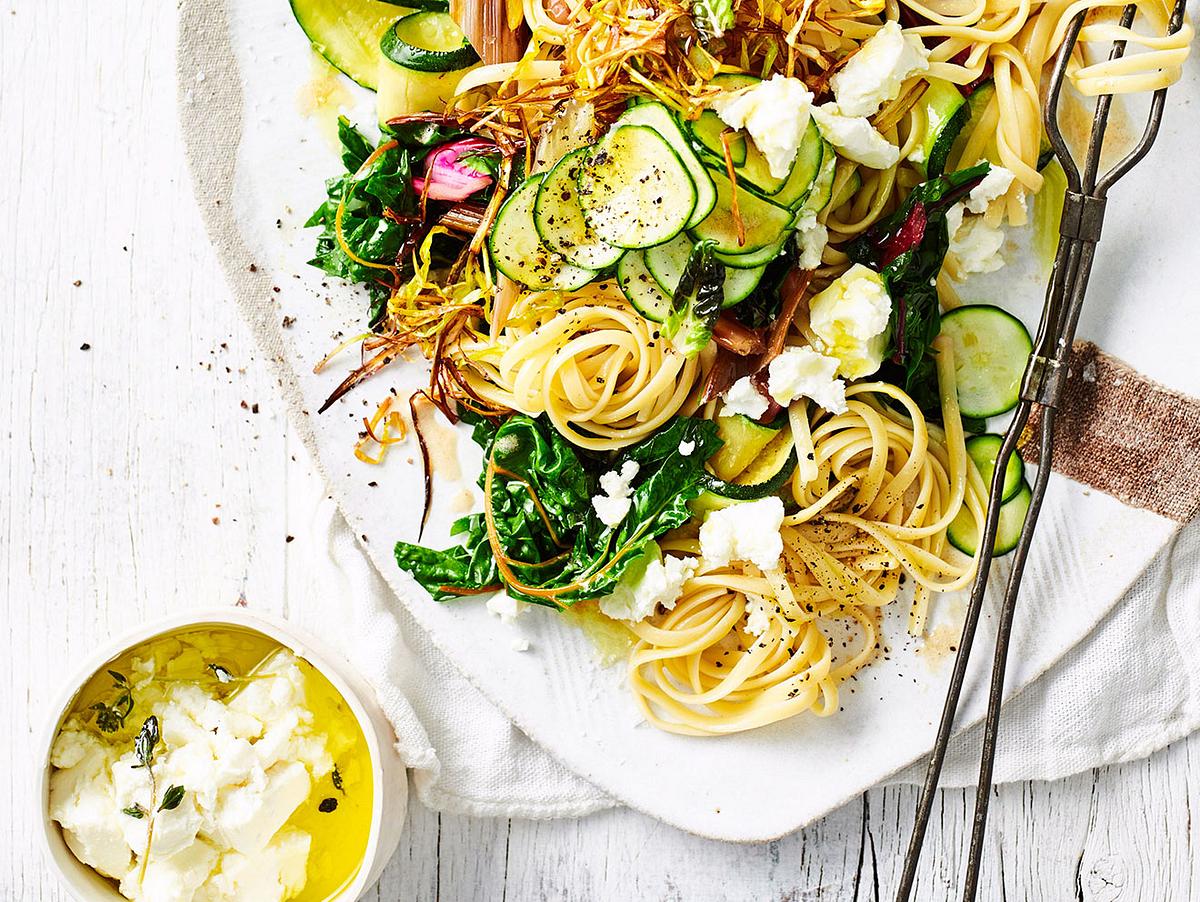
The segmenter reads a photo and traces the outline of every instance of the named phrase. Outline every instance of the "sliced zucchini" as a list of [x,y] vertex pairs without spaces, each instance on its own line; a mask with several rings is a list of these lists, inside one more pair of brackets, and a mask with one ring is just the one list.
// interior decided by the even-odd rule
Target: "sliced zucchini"
[[544,178],[538,191],[534,209],[534,225],[543,243],[572,265],[594,270],[607,268],[619,260],[624,251],[602,240],[588,226],[577,196],[577,180],[580,166],[592,148],[582,148],[566,155]]
[[[798,210],[797,219],[810,213],[815,216],[829,206],[833,197],[833,189],[837,166],[837,156],[832,146],[823,141],[821,166],[812,186]],[[857,170],[853,173],[857,179]],[[832,208],[837,209],[835,204]]]
[[622,114],[617,121],[616,126],[637,125],[653,128],[669,144],[688,171],[696,190],[695,208],[687,224],[689,228],[697,224],[710,214],[716,202],[716,192],[712,180],[700,159],[693,150],[675,116],[667,107],[657,101],[641,103]]
[[744,469],[731,480],[722,480],[711,474],[705,473],[701,480],[705,490],[723,498],[740,501],[756,500],[777,493],[791,476],[797,464],[796,450],[790,429],[780,429]]
[[419,72],[436,73],[454,72],[470,67],[480,60],[478,55],[457,23],[448,12],[420,11],[400,18],[382,36],[380,46],[384,55],[401,67]]
[[[1003,443],[1003,437],[995,434],[975,435],[966,441],[966,451],[979,471],[985,485],[990,489],[997,458]],[[1020,491],[1024,481],[1024,464],[1018,453],[1014,451],[1007,464],[1001,501],[1006,502],[1010,500]]]
[[758,77],[746,72],[719,73],[711,79],[710,84],[725,91],[732,91],[758,84],[762,80]]
[[534,207],[544,174],[530,177],[507,197],[500,210],[488,239],[489,252],[494,265],[508,277],[532,289],[575,290],[592,281],[596,272],[569,264],[541,241],[533,222]]
[[923,145],[925,171],[928,178],[936,178],[942,174],[955,141],[970,117],[970,106],[956,85],[939,78],[929,78],[927,88],[920,101],[924,108],[926,119],[926,128]]
[[383,125],[396,118],[422,112],[442,112],[453,96],[462,72],[438,73],[416,71],[399,66],[385,56],[380,56],[377,84],[378,97],[376,102],[378,121]]
[[[805,200],[820,174],[826,145],[815,123],[810,119],[809,123],[792,168],[787,180],[780,190],[770,198],[772,202],[793,209],[799,207]],[[832,147],[828,148],[832,156]]]
[[966,98],[966,102],[968,109],[967,120],[960,130],[953,143],[950,157],[957,160],[960,167],[964,164],[969,164],[975,161],[960,159],[964,145],[978,127],[995,93],[994,81],[988,80],[977,85]]
[[376,90],[381,56],[380,42],[385,32],[397,21],[398,13],[396,6],[375,0],[291,0],[292,12],[316,51],[336,68],[361,86],[372,90]]
[[639,313],[647,320],[653,322],[663,322],[671,310],[672,297],[663,290],[646,266],[642,250],[630,250],[624,254],[617,266],[617,282],[621,291]]
[[[689,130],[694,142],[706,153],[715,159],[723,162],[725,158],[724,144],[722,138],[728,127],[713,110],[706,110],[694,121],[689,124]],[[747,141],[745,136],[738,132],[732,132],[729,141],[731,159],[735,167],[744,165],[747,153]]]
[[1022,380],[1033,346],[1029,333],[1022,322],[1004,310],[991,305],[966,305],[946,313],[941,319],[941,333],[949,338],[953,345],[959,405],[964,417],[985,418],[1001,414],[1015,407],[1019,400]]
[[[1022,481],[1018,492],[1001,506],[994,546],[996,556],[1002,556],[1014,550],[1018,544],[1032,498],[1032,492],[1028,484]],[[954,547],[966,554],[974,556],[979,546],[980,536],[974,519],[965,505],[947,529],[947,537]]]
[[786,416],[780,417],[770,424],[763,425],[741,414],[731,416],[719,416],[716,420],[719,436],[724,444],[707,462],[708,468],[717,479],[730,483],[744,472],[768,445],[783,432],[790,440],[790,430],[783,430],[788,421]]
[[[646,265],[663,291],[670,295],[674,294],[694,246],[686,234],[678,236],[670,242],[648,249],[644,253]],[[749,296],[759,284],[765,272],[765,265],[750,269],[737,269],[727,266],[723,286],[722,308],[729,308]]]
[[599,237],[613,245],[624,248],[645,248],[669,241],[685,228],[696,208],[697,188],[687,168],[669,142],[654,129],[639,125],[625,125],[612,130],[598,143],[579,170],[578,195],[588,223]]
[[[711,214],[691,231],[698,240],[712,240],[717,254],[748,254],[780,242],[790,225],[793,215],[790,210],[774,204],[742,186],[737,190],[737,203],[744,230],[744,243],[740,245],[737,227],[732,213],[733,185],[725,174],[715,170],[710,171],[717,193],[717,202]],[[761,265],[763,261],[758,261],[745,268]]]
[[755,269],[767,265],[783,253],[788,236],[792,233],[789,231],[775,243],[749,253],[733,254],[715,253],[714,257],[724,264],[727,268],[738,269]]

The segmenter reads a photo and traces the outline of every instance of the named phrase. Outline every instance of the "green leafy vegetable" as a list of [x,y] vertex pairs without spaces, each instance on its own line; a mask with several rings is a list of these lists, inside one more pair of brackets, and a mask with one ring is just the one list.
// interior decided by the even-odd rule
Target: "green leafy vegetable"
[[889,352],[891,362],[881,373],[882,378],[902,386],[925,411],[934,412],[939,408],[936,366],[929,349],[940,330],[940,305],[936,288],[936,281],[949,246],[946,212],[986,176],[990,165],[985,162],[970,168],[929,180],[915,187],[901,208],[847,245],[846,252],[852,261],[870,266],[881,273],[893,302]]
[[723,299],[724,265],[713,257],[714,242],[702,240],[693,248],[673,297],[670,311],[664,323],[663,334],[671,341],[675,348],[689,357],[694,357],[707,346],[712,336],[712,329],[719,315]]
[[719,37],[734,25],[734,0],[692,0],[691,9],[692,17],[697,29],[706,40]]
[[377,322],[385,310],[390,288],[384,280],[387,271],[364,266],[347,255],[337,239],[337,212],[344,199],[342,234],[347,246],[362,260],[385,265],[393,265],[413,225],[402,220],[417,213],[417,198],[411,186],[414,155],[406,146],[400,145],[382,153],[363,171],[359,171],[376,149],[345,117],[338,117],[338,132],[346,174],[326,181],[327,199],[304,224],[308,227],[320,226],[323,230],[317,241],[316,254],[310,263],[333,276],[366,286],[372,302],[372,323]]
[[[655,537],[689,520],[687,502],[699,494],[704,462],[721,444],[713,422],[678,416],[655,435],[608,461],[581,460],[574,450],[547,422],[516,414],[497,427],[483,420],[475,425],[474,439],[483,447],[487,464],[479,482],[487,490],[489,470],[491,474],[490,506],[500,552],[511,578],[505,576],[493,553],[484,513],[458,520],[451,533],[465,537],[464,543],[441,552],[399,541],[395,549],[397,563],[439,600],[505,587],[511,596],[542,605],[563,605],[607,595]],[[613,528],[602,523],[591,504],[601,471],[620,470],[627,461],[637,462],[638,471],[632,485],[630,512]],[[680,443],[694,443],[694,450],[687,456],[680,453]]]

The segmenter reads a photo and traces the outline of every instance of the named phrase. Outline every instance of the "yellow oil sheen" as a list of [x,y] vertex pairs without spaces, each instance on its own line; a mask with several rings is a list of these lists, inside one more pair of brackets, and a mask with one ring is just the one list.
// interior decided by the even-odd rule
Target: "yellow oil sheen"
[[[334,787],[330,775],[314,783],[311,794],[284,826],[302,829],[312,837],[305,887],[291,902],[327,902],[355,879],[364,859],[371,826],[374,792],[370,754],[360,725],[340,692],[304,658],[296,657],[305,681],[306,706],[313,714],[313,730],[325,734],[327,746],[341,777],[343,792]],[[286,649],[279,642],[253,630],[222,625],[194,627],[141,644],[108,662],[78,693],[65,719],[91,724],[95,716],[89,709],[93,703],[113,701],[113,680],[108,671],[119,671],[135,682],[140,678],[133,675],[133,662],[154,659],[154,682],[194,682],[218,698],[229,698],[254,677],[254,673],[273,656]],[[128,750],[147,715],[135,689],[133,709],[121,730],[109,734],[90,727],[105,743]],[[222,684],[210,665],[226,669],[235,679]],[[318,809],[325,798],[337,799],[337,808],[326,814]]]

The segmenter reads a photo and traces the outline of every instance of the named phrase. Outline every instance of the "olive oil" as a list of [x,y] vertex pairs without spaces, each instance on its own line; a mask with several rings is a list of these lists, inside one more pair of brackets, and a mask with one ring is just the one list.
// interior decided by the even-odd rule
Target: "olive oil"
[[[195,627],[147,641],[110,661],[80,689],[64,721],[79,724],[114,748],[129,749],[149,711],[151,700],[162,697],[154,688],[166,689],[169,683],[194,683],[218,699],[227,700],[253,681],[257,672],[268,672],[271,659],[288,651],[279,642],[251,629],[221,625]],[[305,707],[312,713],[314,732],[324,734],[326,747],[335,764],[334,772],[314,782],[309,797],[297,808],[285,826],[306,831],[311,837],[306,884],[293,902],[327,902],[354,881],[363,862],[370,832],[375,791],[369,749],[356,717],[339,691],[304,658],[296,658],[304,680]]]

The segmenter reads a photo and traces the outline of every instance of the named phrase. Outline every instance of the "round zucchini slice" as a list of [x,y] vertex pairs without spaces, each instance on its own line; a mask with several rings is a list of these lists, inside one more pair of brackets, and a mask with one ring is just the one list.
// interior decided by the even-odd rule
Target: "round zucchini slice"
[[[984,434],[971,437],[966,443],[967,453],[974,462],[982,477],[985,485],[990,489],[996,462],[1003,443],[1003,437],[995,434]],[[1009,501],[1020,491],[1024,481],[1024,463],[1015,449],[1006,468],[1003,492],[1001,498],[1002,503]]]
[[[1003,504],[1000,508],[998,526],[994,546],[996,558],[1002,556],[1016,549],[1032,499],[1032,490],[1026,482],[1022,482],[1021,488],[1013,498]],[[964,553],[973,556],[979,547],[980,536],[974,519],[964,505],[957,516],[948,527],[947,536],[953,546]]]
[[1021,321],[1006,311],[991,305],[966,305],[953,310],[942,316],[941,333],[949,338],[953,346],[958,397],[962,415],[972,418],[987,418],[1004,413],[1016,406],[1019,400],[1022,380],[1034,345],[1029,333]]
[[467,68],[479,61],[478,55],[455,20],[447,12],[421,11],[402,17],[383,34],[380,44],[383,54],[396,64],[410,70],[435,73],[451,72]]
[[577,183],[579,169],[592,148],[582,148],[565,155],[545,177],[538,191],[534,209],[534,224],[540,237],[547,247],[560,254],[570,264],[593,270],[603,269],[617,263],[624,251],[600,239],[588,225],[578,198]]
[[496,268],[515,281],[532,289],[576,290],[596,277],[596,271],[571,265],[541,241],[533,222],[533,214],[538,192],[544,175],[536,175],[527,179],[505,199],[488,238],[489,253]]
[[621,248],[647,248],[670,241],[686,227],[697,205],[697,188],[687,168],[669,142],[654,129],[643,125],[624,125],[612,130],[595,147],[578,173],[578,197],[589,226],[604,241]]

